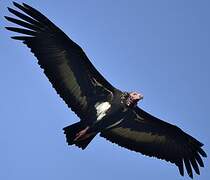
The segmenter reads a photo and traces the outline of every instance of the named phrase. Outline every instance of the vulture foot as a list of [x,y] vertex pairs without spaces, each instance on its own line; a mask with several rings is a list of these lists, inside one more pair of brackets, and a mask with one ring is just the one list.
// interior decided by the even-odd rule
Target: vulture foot
[[86,128],[82,130],[77,133],[75,138],[74,141],[84,140],[85,139],[91,136],[89,135],[91,134],[86,134],[89,128],[89,126],[86,127]]

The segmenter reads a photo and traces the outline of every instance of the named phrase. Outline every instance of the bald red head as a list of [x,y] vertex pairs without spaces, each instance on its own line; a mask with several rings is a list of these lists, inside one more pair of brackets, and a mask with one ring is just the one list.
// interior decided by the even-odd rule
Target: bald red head
[[143,95],[141,93],[135,92],[130,92],[129,95],[128,102],[128,106],[132,106],[136,105],[139,100],[143,99]]

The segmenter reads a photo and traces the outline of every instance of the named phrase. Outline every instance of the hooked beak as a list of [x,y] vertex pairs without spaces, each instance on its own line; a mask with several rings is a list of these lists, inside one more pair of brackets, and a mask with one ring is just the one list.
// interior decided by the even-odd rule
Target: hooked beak
[[138,94],[139,96],[139,100],[142,100],[144,98],[143,94]]

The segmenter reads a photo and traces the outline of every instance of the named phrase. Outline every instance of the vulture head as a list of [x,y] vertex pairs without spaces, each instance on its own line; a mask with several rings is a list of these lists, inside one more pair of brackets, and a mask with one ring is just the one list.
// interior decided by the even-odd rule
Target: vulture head
[[133,107],[133,106],[137,105],[138,101],[143,99],[143,94],[133,91],[133,92],[128,93],[127,104],[129,107]]

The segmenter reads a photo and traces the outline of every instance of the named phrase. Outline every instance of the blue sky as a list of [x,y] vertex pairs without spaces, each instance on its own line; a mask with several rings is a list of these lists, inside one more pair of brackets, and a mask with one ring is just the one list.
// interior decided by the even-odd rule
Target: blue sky
[[[138,90],[144,94],[144,100],[138,105],[155,116],[178,126],[205,144],[204,148],[208,155],[210,154],[210,137],[209,133],[210,123],[210,112],[209,108],[210,94],[210,20],[210,1],[180,0],[173,1],[161,0],[136,0],[130,1],[120,0],[114,1],[110,0],[102,1],[93,0],[45,1],[26,0],[25,2],[38,9],[48,17],[76,42],[82,47],[93,63],[106,78],[114,85],[123,90]],[[79,120],[75,114],[71,112],[58,96],[37,64],[35,58],[24,45],[9,38],[12,33],[6,31],[3,27],[9,25],[2,17],[9,14],[6,7],[12,5],[11,1],[0,0],[0,34],[1,38],[0,45],[1,52],[0,89],[0,117],[1,121],[0,132],[0,140],[1,144],[0,153],[0,179],[8,180],[19,179],[26,180],[49,179],[53,180],[62,179],[85,179],[96,180],[119,179],[123,180],[156,179],[168,180],[187,179],[180,176],[176,167],[164,161],[146,157],[119,147],[99,137],[95,139],[85,151],[72,147],[67,146],[63,133],[62,128]],[[205,168],[201,169],[201,175],[194,178],[205,180],[210,178],[209,170],[210,166],[210,159],[204,159]]]

